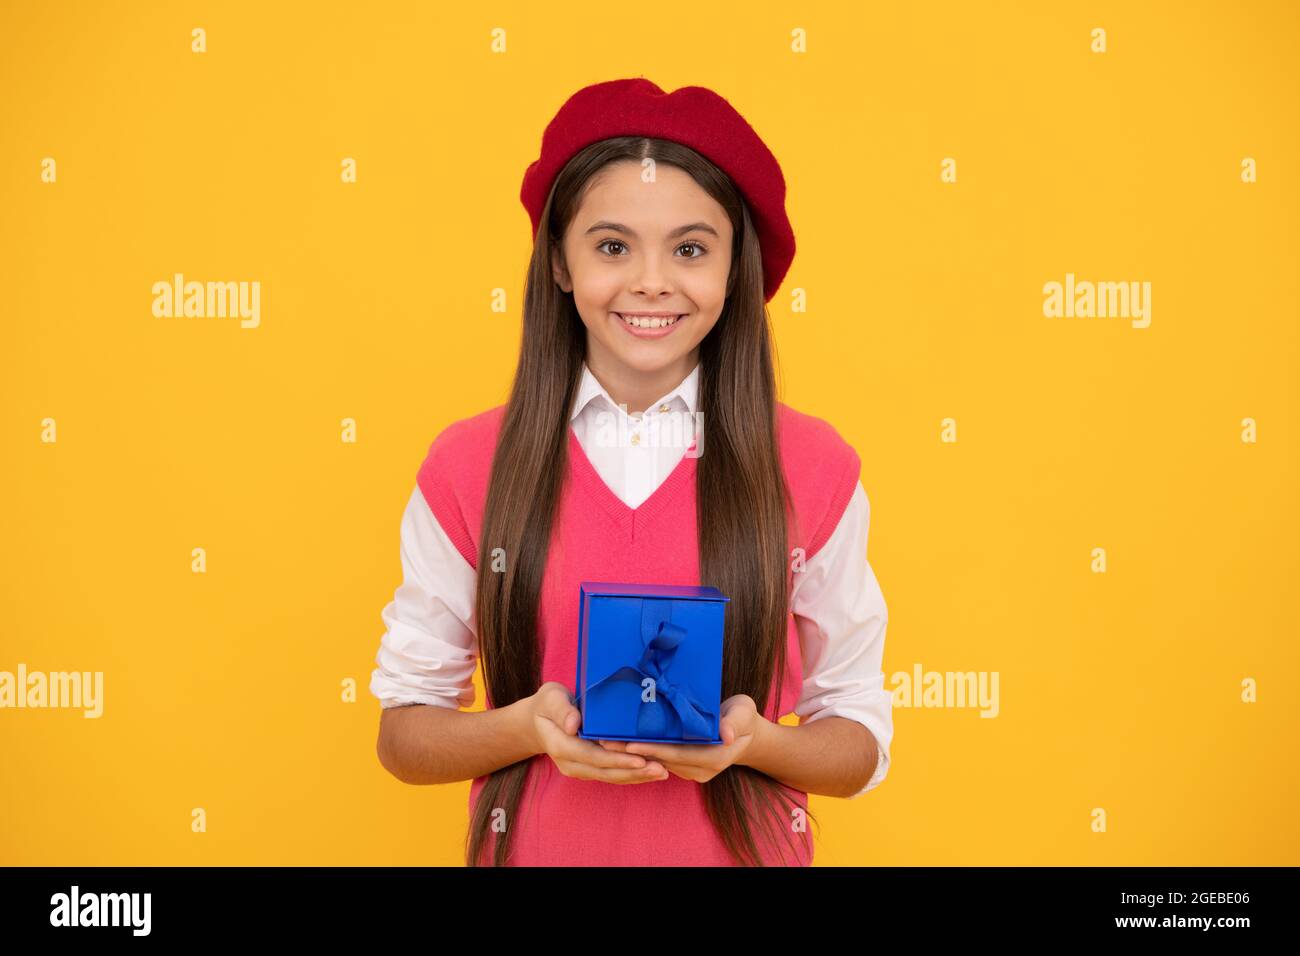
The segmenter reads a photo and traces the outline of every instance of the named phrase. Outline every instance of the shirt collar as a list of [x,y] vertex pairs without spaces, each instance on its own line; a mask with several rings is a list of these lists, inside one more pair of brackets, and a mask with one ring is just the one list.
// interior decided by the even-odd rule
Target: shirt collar
[[[602,398],[615,410],[623,411],[591,372],[584,360],[581,383],[570,414],[571,423],[593,399]],[[645,411],[653,412],[662,404],[672,404],[677,398],[685,405],[686,411],[692,414],[696,412],[700,363],[698,363],[677,387],[651,404]]]

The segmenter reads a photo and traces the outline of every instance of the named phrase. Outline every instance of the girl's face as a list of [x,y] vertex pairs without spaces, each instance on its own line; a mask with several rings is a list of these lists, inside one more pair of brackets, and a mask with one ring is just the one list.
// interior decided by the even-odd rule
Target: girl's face
[[[563,261],[552,262],[555,280],[564,291],[571,292],[587,333],[587,362],[592,368],[614,374],[630,372],[684,379],[698,360],[698,345],[716,323],[723,309],[731,263],[732,227],[725,210],[686,173],[674,165],[656,164],[654,181],[643,181],[641,164],[628,159],[608,165],[592,179],[562,242]],[[633,329],[627,319],[638,313],[659,313],[657,321],[645,316]]]

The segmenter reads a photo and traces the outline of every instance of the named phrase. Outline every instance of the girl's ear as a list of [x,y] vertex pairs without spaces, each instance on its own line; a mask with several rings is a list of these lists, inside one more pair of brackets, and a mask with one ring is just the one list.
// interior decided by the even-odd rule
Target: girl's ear
[[557,247],[553,249],[552,258],[552,269],[554,280],[563,292],[572,292],[572,285],[567,268],[563,260],[563,250]]

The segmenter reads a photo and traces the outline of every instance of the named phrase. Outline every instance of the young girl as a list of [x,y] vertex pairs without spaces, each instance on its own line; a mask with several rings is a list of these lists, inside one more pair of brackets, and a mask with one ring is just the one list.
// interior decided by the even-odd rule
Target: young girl
[[[520,190],[536,239],[525,290],[521,351],[509,401],[443,429],[421,465],[401,528],[404,581],[383,613],[386,626],[370,688],[383,704],[378,752],[383,765],[407,783],[439,783],[472,778],[466,858],[469,865],[808,865],[813,857],[806,794],[856,796],[879,784],[888,768],[892,701],[881,670],[887,610],[866,557],[868,508],[857,455],[830,424],[777,401],[767,312],[795,252],[779,164],[749,125],[722,97],[698,86],[667,93],[641,77],[596,84],[573,94],[551,122]],[[727,595],[720,745],[645,744],[582,740],[574,697],[580,581],[712,585]],[[481,659],[488,709],[473,713],[473,670]],[[798,727],[777,722],[794,712]]]

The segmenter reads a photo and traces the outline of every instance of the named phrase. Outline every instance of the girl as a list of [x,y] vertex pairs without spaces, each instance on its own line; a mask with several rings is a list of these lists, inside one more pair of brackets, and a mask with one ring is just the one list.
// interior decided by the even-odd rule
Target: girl
[[[881,782],[888,767],[892,703],[881,669],[887,610],[865,555],[868,515],[858,456],[827,423],[776,400],[767,307],[794,257],[794,238],[784,211],[784,181],[777,161],[743,118],[722,98],[699,86],[666,93],[642,77],[596,84],[574,93],[551,122],[520,190],[536,239],[525,290],[522,345],[509,402],[450,425],[435,438],[421,467],[402,524],[403,583],[389,605],[370,690],[382,701],[379,760],[401,780],[423,784],[472,778],[466,857],[468,865],[806,865],[812,861],[806,793],[858,796]],[[579,581],[714,585],[727,596],[720,746],[584,741],[573,700]],[[474,666],[481,658],[488,709],[471,713]],[[791,712],[801,717],[798,727],[777,722]]]

